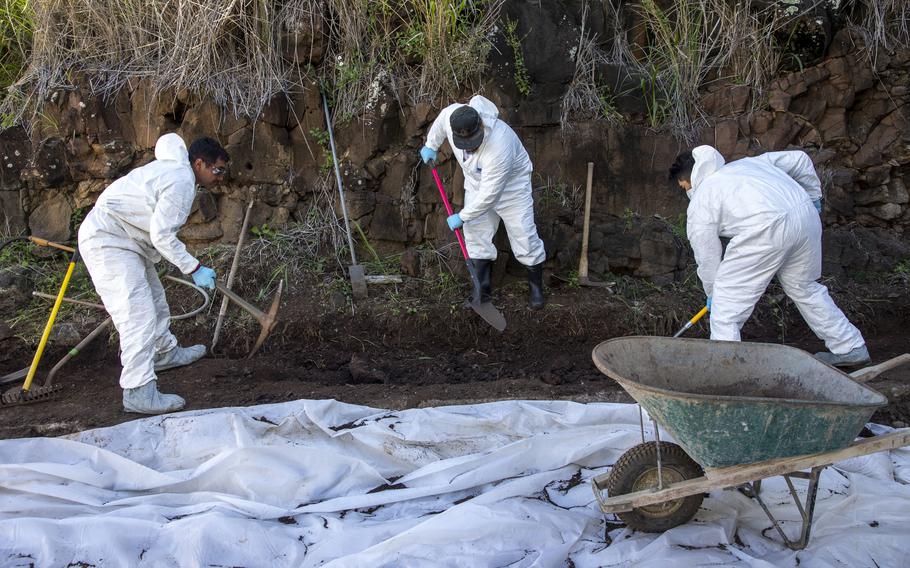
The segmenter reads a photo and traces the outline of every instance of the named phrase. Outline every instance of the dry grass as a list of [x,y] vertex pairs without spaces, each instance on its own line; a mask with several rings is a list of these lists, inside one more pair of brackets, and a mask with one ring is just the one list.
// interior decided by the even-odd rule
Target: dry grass
[[[77,73],[86,76],[92,93],[109,97],[135,79],[149,78],[157,92],[186,91],[206,96],[235,114],[255,117],[275,95],[299,90],[314,78],[335,95],[336,109],[342,117],[360,116],[385,88],[406,93],[411,100],[432,100],[453,93],[483,71],[490,44],[488,37],[504,0],[209,0],[44,0],[30,4],[35,24],[27,66],[0,111],[15,121],[34,118],[42,102],[58,89],[71,87]],[[309,31],[326,31],[327,53],[318,67],[299,66],[281,57],[282,36]],[[0,0],[9,4],[26,0]]]
[[309,202],[302,206],[303,210],[297,222],[289,224],[278,231],[260,230],[258,237],[249,241],[243,253],[244,265],[253,266],[266,271],[295,273],[325,264],[328,259],[334,259],[339,268],[348,264],[345,228],[335,208],[334,177],[326,174],[320,181],[319,186]]
[[[641,92],[646,104],[646,121],[654,128],[667,127],[683,139],[691,140],[706,118],[700,106],[700,92],[713,82],[724,81],[751,85],[756,101],[778,69],[780,54],[774,35],[812,7],[805,7],[789,14],[773,4],[763,9],[753,9],[749,3],[733,0],[680,0],[665,7],[654,0],[642,0],[632,8],[644,26],[646,40],[643,45],[631,44],[628,31],[617,28],[609,60],[626,66],[639,79]],[[620,22],[620,13],[617,7],[614,22]]]
[[866,55],[876,65],[881,51],[893,51],[899,48],[910,48],[910,3],[906,0],[849,0],[844,8],[851,13],[852,29],[864,38]]
[[[84,74],[93,93],[109,98],[133,79],[149,78],[158,92],[181,89],[208,94],[219,104],[237,114],[256,115],[275,94],[291,90],[293,83],[292,69],[279,58],[275,3],[264,0],[156,0],[134,1],[108,0],[43,0],[34,4],[35,28],[28,67],[17,83],[19,97],[32,112],[57,89],[71,86],[74,74]],[[305,4],[305,0],[289,0],[283,7]],[[6,104],[5,112],[16,112]]]
[[562,99],[560,119],[561,128],[566,131],[574,120],[604,119],[609,123],[621,122],[622,117],[615,107],[613,101],[613,92],[600,76],[599,67],[608,61],[606,54],[599,48],[596,34],[592,33],[588,25],[589,10],[587,4],[583,8],[578,46],[574,50],[573,58],[575,63],[574,75]]
[[[275,95],[297,92],[314,79],[331,94],[336,114],[341,120],[369,113],[383,97],[398,97],[400,103],[437,102],[479,87],[505,0],[0,0],[0,36],[6,55],[0,61],[7,83],[18,77],[0,107],[6,125],[37,117],[41,106],[58,89],[71,87],[78,75],[86,76],[92,93],[108,97],[138,79],[148,79],[158,93],[184,91],[209,97],[237,115],[256,116]],[[653,127],[668,127],[688,138],[703,121],[698,93],[714,80],[729,80],[752,86],[759,102],[764,87],[779,68],[781,50],[775,35],[807,11],[830,0],[807,2],[750,2],[743,0],[679,0],[674,2],[601,0],[615,28],[614,41],[601,50],[584,14],[575,57],[575,72],[562,103],[561,122],[565,128],[574,119],[618,119],[610,92],[598,76],[597,68],[607,61],[625,65],[639,80],[638,89],[647,103],[647,122]],[[880,51],[910,46],[910,3],[905,0],[843,0],[837,10],[865,37],[869,55],[874,61]],[[325,41],[325,55],[317,66],[299,65],[281,58],[283,36],[308,33],[315,43]],[[644,45],[633,45],[628,30],[620,30],[621,10],[634,10],[645,31]]]
[[327,0],[330,17],[327,21],[331,40],[326,75],[334,87],[335,107],[342,117],[349,117],[374,108],[383,90],[405,95],[409,104],[421,101],[437,101],[442,97],[455,95],[464,86],[477,87],[491,46],[489,37],[499,16],[503,0]]

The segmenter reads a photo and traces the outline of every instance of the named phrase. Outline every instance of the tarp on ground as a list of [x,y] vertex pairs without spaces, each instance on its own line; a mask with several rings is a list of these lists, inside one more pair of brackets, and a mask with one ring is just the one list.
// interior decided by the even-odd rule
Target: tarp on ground
[[[910,552],[910,451],[898,449],[825,469],[821,477],[811,541],[807,550],[796,552],[784,548],[758,504],[735,490],[712,491],[693,521],[659,535],[633,531],[598,510],[590,485],[591,477],[606,472],[622,453],[641,441],[637,405],[510,401],[476,405],[390,411],[323,400],[308,400],[254,407],[202,410],[144,419],[64,437],[0,440],[0,566],[98,566],[392,567],[455,566],[459,567],[746,566],[906,567]],[[799,517],[781,477],[763,484],[763,496],[791,535],[797,534]]]

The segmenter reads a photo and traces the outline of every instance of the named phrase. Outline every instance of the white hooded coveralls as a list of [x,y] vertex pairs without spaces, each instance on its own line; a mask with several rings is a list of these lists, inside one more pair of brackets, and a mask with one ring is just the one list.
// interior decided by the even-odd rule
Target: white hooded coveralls
[[154,356],[177,347],[177,340],[169,329],[169,310],[162,285],[153,265],[163,257],[187,274],[195,270],[200,264],[177,237],[177,232],[185,223],[191,210],[195,194],[195,178],[184,141],[175,133],[160,137],[155,146],[155,160],[116,180],[105,189],[81,225],[78,236],[79,250],[98,293],[120,336],[122,372],[119,385],[125,389],[139,387],[155,379]]
[[[690,203],[687,212],[687,232],[698,266],[698,274],[707,295],[712,298],[710,319],[711,339],[739,341],[741,328],[752,312],[756,303],[776,273],[786,294],[791,298],[810,327],[833,354],[844,354],[865,344],[860,332],[834,303],[825,287],[817,282],[821,275],[821,221],[812,201],[821,197],[821,185],[810,158],[802,151],[774,152],[725,164],[723,157],[712,146],[699,146],[693,150],[694,164],[691,177]],[[722,258],[721,236],[731,239]]]
[[531,179],[532,163],[520,140],[513,130],[498,117],[498,108],[484,96],[476,95],[467,103],[480,114],[484,131],[484,138],[478,149],[471,153],[454,147],[450,115],[463,104],[453,104],[443,109],[430,128],[425,145],[436,151],[447,138],[464,175],[465,204],[459,215],[464,223],[463,229],[468,252],[472,259],[496,260],[497,252],[493,240],[501,219],[505,225],[513,254],[520,263],[526,266],[534,266],[546,260],[545,246],[537,233],[534,217]]

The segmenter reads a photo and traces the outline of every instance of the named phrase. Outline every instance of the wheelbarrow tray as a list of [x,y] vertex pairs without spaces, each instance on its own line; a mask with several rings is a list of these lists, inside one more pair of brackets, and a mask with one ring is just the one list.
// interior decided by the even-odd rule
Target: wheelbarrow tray
[[832,451],[849,446],[877,408],[888,403],[884,396],[852,380],[850,376],[817,360],[806,352],[783,345],[653,337],[623,337],[603,342],[594,349],[593,358],[597,367],[620,384],[676,441],[703,468],[717,468]]

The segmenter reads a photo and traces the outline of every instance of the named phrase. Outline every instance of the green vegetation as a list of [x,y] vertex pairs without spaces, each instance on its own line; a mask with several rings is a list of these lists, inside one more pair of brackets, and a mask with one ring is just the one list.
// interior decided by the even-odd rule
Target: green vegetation
[[91,210],[91,206],[85,206],[74,209],[70,219],[70,231],[72,235],[77,235],[81,224],[90,210]]
[[512,48],[514,57],[514,80],[519,93],[526,97],[530,95],[531,89],[531,83],[529,73],[525,64],[522,51],[520,38],[517,35],[517,22],[507,18],[505,25],[505,37],[508,44]]
[[381,256],[370,243],[365,233],[356,221],[352,221],[353,226],[360,239],[361,246],[369,253],[370,259],[362,261],[366,272],[375,275],[384,275],[397,274],[399,270],[401,255],[400,253],[385,256]]
[[537,179],[533,189],[534,193],[534,201],[540,208],[557,207],[562,209],[575,210],[580,209],[583,204],[583,195],[581,186],[577,185],[572,185],[562,179],[554,179],[549,176],[545,177],[539,174],[535,174]]
[[275,240],[278,236],[278,230],[269,226],[267,223],[260,226],[254,226],[249,229],[250,233],[255,236],[261,239],[268,240]]
[[623,212],[622,218],[624,222],[624,232],[631,232],[634,227],[635,220],[637,216],[635,212],[630,208],[626,207]]
[[671,231],[675,236],[684,241],[687,241],[687,217],[685,213],[681,213],[673,220],[667,220],[667,222]]
[[[56,297],[68,266],[70,255],[53,249],[43,248],[26,241],[14,241],[3,248],[0,252],[0,271],[13,276],[13,281],[20,281],[24,283],[23,292],[29,289]],[[23,297],[20,306],[14,314],[5,314],[7,323],[15,330],[17,336],[31,344],[37,344],[49,315],[53,300],[39,297]],[[82,263],[77,263],[67,288],[66,297],[94,303],[100,302],[87,271]],[[58,313],[58,321],[64,320],[97,323],[98,309],[63,302]]]
[[906,285],[910,284],[910,260],[903,260],[896,265],[892,271],[889,281],[895,284],[906,286]]
[[323,175],[330,173],[334,166],[333,158],[330,146],[330,136],[327,130],[316,128],[311,128],[309,131],[310,136],[315,140],[322,150],[324,158],[322,163],[320,166],[320,173]]
[[20,77],[26,64],[31,47],[31,43],[35,25],[33,8],[30,4],[33,0],[0,0],[0,89],[5,90]]

